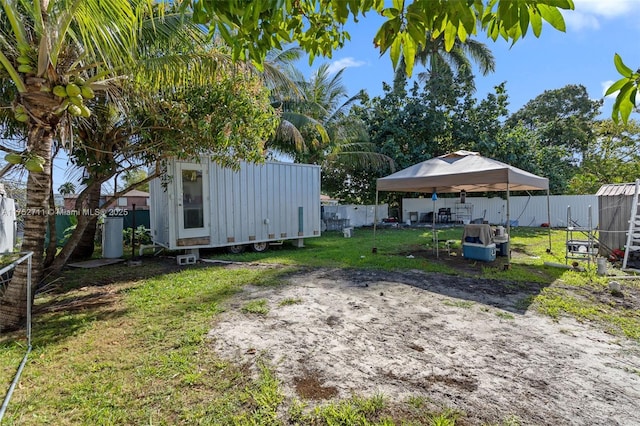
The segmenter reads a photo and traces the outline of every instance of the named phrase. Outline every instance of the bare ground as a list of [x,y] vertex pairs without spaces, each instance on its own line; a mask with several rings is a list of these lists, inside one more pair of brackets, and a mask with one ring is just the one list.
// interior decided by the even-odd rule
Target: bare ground
[[[600,327],[566,318],[556,322],[529,309],[529,298],[541,290],[538,284],[514,284],[413,271],[393,272],[319,269],[302,272],[290,277],[290,285],[275,287],[248,287],[232,301],[228,311],[220,316],[210,334],[213,346],[224,357],[254,365],[263,359],[273,368],[289,401],[296,398],[313,404],[353,395],[368,396],[381,393],[390,401],[406,400],[410,396],[421,397],[438,407],[449,407],[464,412],[461,424],[498,423],[513,417],[525,425],[640,425],[640,346],[637,342],[605,333]],[[265,315],[243,313],[241,308],[248,300],[267,299],[270,311]],[[640,301],[637,296],[630,299],[636,306]]]

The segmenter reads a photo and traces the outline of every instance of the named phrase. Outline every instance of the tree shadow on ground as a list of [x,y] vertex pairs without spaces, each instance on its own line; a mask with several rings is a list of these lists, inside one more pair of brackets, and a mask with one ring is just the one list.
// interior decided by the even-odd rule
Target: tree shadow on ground
[[[181,270],[186,267],[176,265],[175,259],[159,257],[144,259],[142,266],[130,267],[125,264],[118,264],[89,269],[65,268],[58,276],[50,277],[49,284],[44,285],[36,295],[33,310],[32,339],[34,347],[44,348],[54,343],[59,343],[91,327],[97,322],[116,319],[125,316],[128,310],[119,302],[123,293],[138,285],[140,281],[153,277]],[[10,347],[13,343],[25,340],[26,330],[22,329],[0,336],[0,346]]]
[[[467,259],[461,256],[459,251],[441,252],[437,255],[430,249],[417,251],[411,251],[411,255],[444,266],[449,270],[456,271],[454,275],[437,272],[426,272],[418,269],[410,270],[400,270],[391,272],[375,270],[351,270],[337,271],[336,274],[352,281],[354,285],[366,285],[377,282],[392,282],[401,283],[446,296],[488,305],[517,314],[523,314],[527,311],[537,295],[557,280],[565,270],[534,265],[511,263],[508,269],[504,267],[508,264],[506,258],[498,258],[493,262],[484,262]],[[522,279],[522,277],[531,277],[531,279]]]

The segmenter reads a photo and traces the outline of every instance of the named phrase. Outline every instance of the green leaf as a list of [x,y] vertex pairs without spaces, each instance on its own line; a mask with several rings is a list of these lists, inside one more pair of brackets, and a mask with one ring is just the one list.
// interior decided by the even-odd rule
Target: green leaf
[[349,12],[348,8],[349,4],[345,1],[340,0],[338,1],[333,1],[332,3],[334,7],[336,12],[335,12],[339,22],[344,22],[349,16]]
[[393,5],[395,9],[400,10],[404,10],[404,0],[393,0]]
[[460,17],[460,21],[461,25],[464,29],[466,34],[474,34],[476,30],[476,23],[477,25],[476,15],[471,7],[466,7],[462,6],[462,12]]
[[466,29],[463,25],[459,25],[457,31],[457,36],[459,40],[463,43],[466,41],[469,34],[468,34]]
[[[400,24],[400,18],[395,18],[384,23],[379,30],[374,39],[374,43],[378,45],[380,49],[381,53],[384,53],[396,39],[398,35]],[[395,69],[395,62],[394,67]]]
[[404,32],[403,37],[404,42],[403,49],[403,54],[406,65],[406,73],[408,77],[411,77],[416,55],[417,49],[417,43],[410,34]]
[[527,5],[521,4],[520,7],[519,15],[520,21],[520,27],[521,33],[523,37],[525,36],[528,30],[530,19],[529,11],[526,6]]
[[542,20],[540,14],[538,13],[536,9],[531,9],[529,12],[530,19],[531,23],[531,26],[535,36],[538,37],[540,36],[542,28]]
[[566,31],[566,26],[562,15],[559,10],[555,7],[550,6],[543,4],[538,4],[538,9],[540,12],[541,17],[558,30],[564,32]]
[[402,44],[402,37],[398,36],[397,35],[391,44],[390,51],[390,57],[392,61],[393,67],[393,69],[396,69],[400,56]]
[[445,49],[448,53],[452,49],[455,43],[457,35],[457,27],[450,22],[448,22],[444,32]]
[[617,70],[622,76],[629,78],[631,78],[633,74],[633,71],[623,63],[622,59],[619,54],[615,53],[614,58],[614,63]]
[[622,88],[629,80],[628,78],[623,78],[617,81],[608,88],[604,96],[608,96],[614,93]]
[[627,81],[624,85],[620,90],[618,95],[614,104],[613,113],[615,114],[614,119],[617,123],[618,111],[624,123],[626,123],[635,105],[632,102],[630,98],[632,93],[637,90],[633,81]]
[[423,30],[425,29],[420,30],[418,26],[412,22],[409,22],[407,26],[407,30],[415,42],[416,44],[420,44],[425,45],[426,43],[426,31]]
[[387,8],[383,11],[382,15],[388,18],[390,18],[392,19],[397,17],[400,13],[401,12],[397,9],[393,8]]

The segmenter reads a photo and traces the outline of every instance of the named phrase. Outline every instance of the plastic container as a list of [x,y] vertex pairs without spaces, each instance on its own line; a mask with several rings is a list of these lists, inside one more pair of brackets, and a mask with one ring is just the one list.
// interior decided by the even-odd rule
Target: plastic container
[[488,245],[469,243],[463,243],[463,255],[465,258],[479,260],[488,262],[495,261],[496,257],[496,245],[492,243]]
[[597,263],[597,274],[601,276],[607,275],[607,259],[605,258],[600,257],[596,259]]
[[499,256],[504,257],[508,256],[509,246],[509,242],[507,241],[503,241],[505,242],[496,242],[496,255]]

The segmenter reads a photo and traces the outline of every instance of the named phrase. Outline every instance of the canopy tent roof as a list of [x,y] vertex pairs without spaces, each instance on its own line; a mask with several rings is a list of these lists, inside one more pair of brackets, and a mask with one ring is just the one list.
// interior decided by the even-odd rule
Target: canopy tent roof
[[548,179],[533,174],[499,161],[481,156],[478,152],[458,151],[434,158],[414,165],[383,178],[377,179],[377,191],[389,191],[441,193],[459,192],[463,190],[471,192],[537,190],[548,190]]

